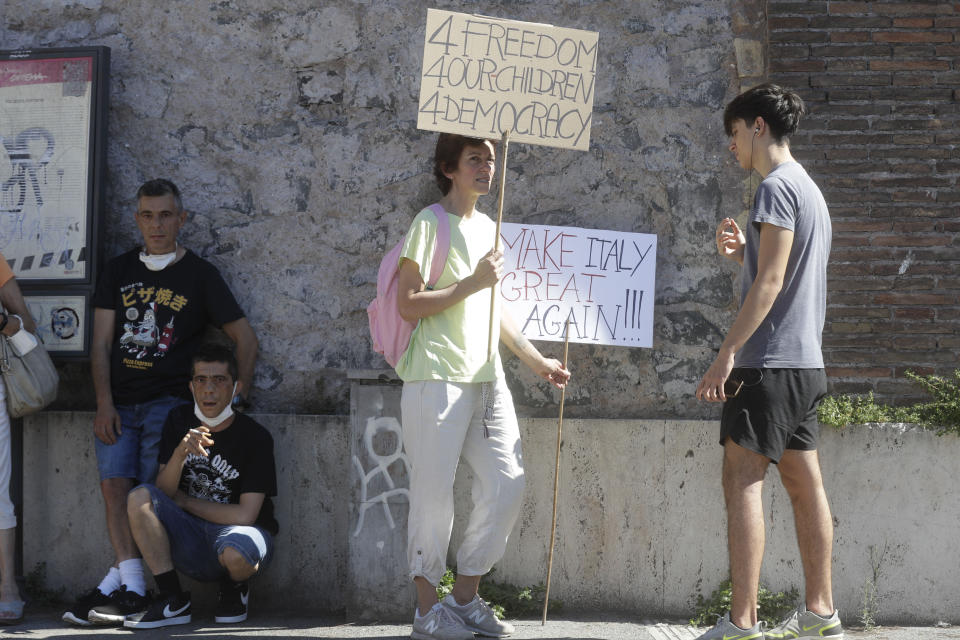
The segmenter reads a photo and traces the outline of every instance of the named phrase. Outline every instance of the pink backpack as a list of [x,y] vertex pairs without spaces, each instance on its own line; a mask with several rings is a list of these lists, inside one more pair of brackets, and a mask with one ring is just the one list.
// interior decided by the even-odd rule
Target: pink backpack
[[[404,242],[403,238],[383,258],[379,268],[377,280],[377,295],[367,308],[370,330],[374,351],[382,354],[390,366],[395,367],[406,350],[417,323],[404,320],[399,313],[397,298],[399,274],[398,264]],[[450,245],[450,228],[447,214],[440,204],[433,204],[428,207],[436,216],[438,221],[436,241],[427,288],[434,286],[438,280],[446,263]]]

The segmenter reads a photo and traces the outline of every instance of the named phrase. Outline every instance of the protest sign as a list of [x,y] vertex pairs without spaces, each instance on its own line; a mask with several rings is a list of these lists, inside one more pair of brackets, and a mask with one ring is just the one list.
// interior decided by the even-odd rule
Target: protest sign
[[505,261],[503,276],[498,284],[505,310],[510,313],[526,337],[533,340],[564,341],[564,324],[569,318],[571,342],[639,347],[652,347],[657,235],[565,227],[503,223],[501,233]]
[[499,139],[504,131],[511,131],[511,141],[582,150],[588,150],[594,98],[599,34],[594,32],[430,9],[427,16],[417,128],[478,137]]

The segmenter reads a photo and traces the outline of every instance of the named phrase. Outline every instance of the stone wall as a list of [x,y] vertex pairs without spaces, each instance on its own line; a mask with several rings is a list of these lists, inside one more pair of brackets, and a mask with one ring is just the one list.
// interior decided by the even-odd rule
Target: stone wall
[[[439,196],[428,171],[435,134],[416,130],[416,104],[426,5],[402,0],[278,0],[158,3],[141,0],[4,0],[0,44],[3,49],[104,45],[112,49],[105,254],[110,257],[136,244],[133,193],[143,180],[162,175],[180,184],[192,218],[183,232],[184,243],[218,265],[262,339],[253,400],[260,411],[347,414],[349,405],[345,370],[384,366],[369,348],[365,307],[374,294],[376,268],[384,250],[401,236],[415,212]],[[545,4],[513,1],[456,3],[437,0],[436,7],[599,31],[601,49],[590,152],[511,144],[506,207],[507,220],[659,234],[654,349],[635,349],[571,345],[570,362],[580,381],[567,396],[568,415],[587,417],[704,417],[714,411],[692,400],[692,388],[710,362],[735,309],[734,269],[716,256],[712,237],[718,219],[742,211],[751,186],[727,152],[719,113],[730,98],[763,75],[764,2],[757,0],[569,1]],[[552,415],[554,394],[510,357],[505,365],[522,414]],[[61,408],[92,408],[93,397],[85,365],[65,366]],[[495,212],[494,195],[480,205]]]

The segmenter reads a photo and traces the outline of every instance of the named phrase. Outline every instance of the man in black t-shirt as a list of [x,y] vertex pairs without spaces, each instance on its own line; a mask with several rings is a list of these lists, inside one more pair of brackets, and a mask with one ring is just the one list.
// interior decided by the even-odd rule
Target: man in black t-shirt
[[94,315],[91,361],[97,404],[94,426],[96,453],[106,511],[106,524],[116,561],[98,586],[80,598],[62,617],[73,624],[121,624],[128,613],[142,609],[145,593],[142,565],[127,520],[127,495],[136,483],[153,482],[157,471],[157,452],[163,423],[172,407],[189,402],[188,385],[191,358],[209,325],[218,325],[235,344],[239,366],[240,387],[246,395],[251,385],[258,344],[256,336],[217,268],[177,243],[177,235],[187,218],[177,186],[160,178],[143,184],[138,191],[135,217],[144,245],[110,260],[101,274],[93,299]]
[[205,345],[195,353],[190,387],[195,404],[172,409],[164,426],[158,460],[160,467],[156,485],[143,484],[131,492],[128,501],[129,523],[137,544],[156,581],[159,595],[139,612],[127,616],[123,626],[136,629],[160,627],[191,622],[191,595],[181,590],[177,570],[198,581],[220,581],[219,603],[214,618],[219,624],[246,621],[249,592],[247,580],[263,568],[272,554],[272,537],[278,530],[270,497],[276,495],[276,479],[272,437],[266,429],[245,415],[232,413],[231,398],[243,386],[237,379],[237,364],[230,349],[220,345]]

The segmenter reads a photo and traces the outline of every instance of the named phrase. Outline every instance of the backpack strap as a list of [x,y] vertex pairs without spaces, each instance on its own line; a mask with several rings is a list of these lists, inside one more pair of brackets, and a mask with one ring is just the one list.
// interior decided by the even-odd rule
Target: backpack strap
[[431,265],[430,279],[425,285],[431,289],[439,279],[446,264],[450,246],[450,227],[448,214],[440,204],[436,203],[427,207],[436,215],[438,224],[437,229],[435,247]]

